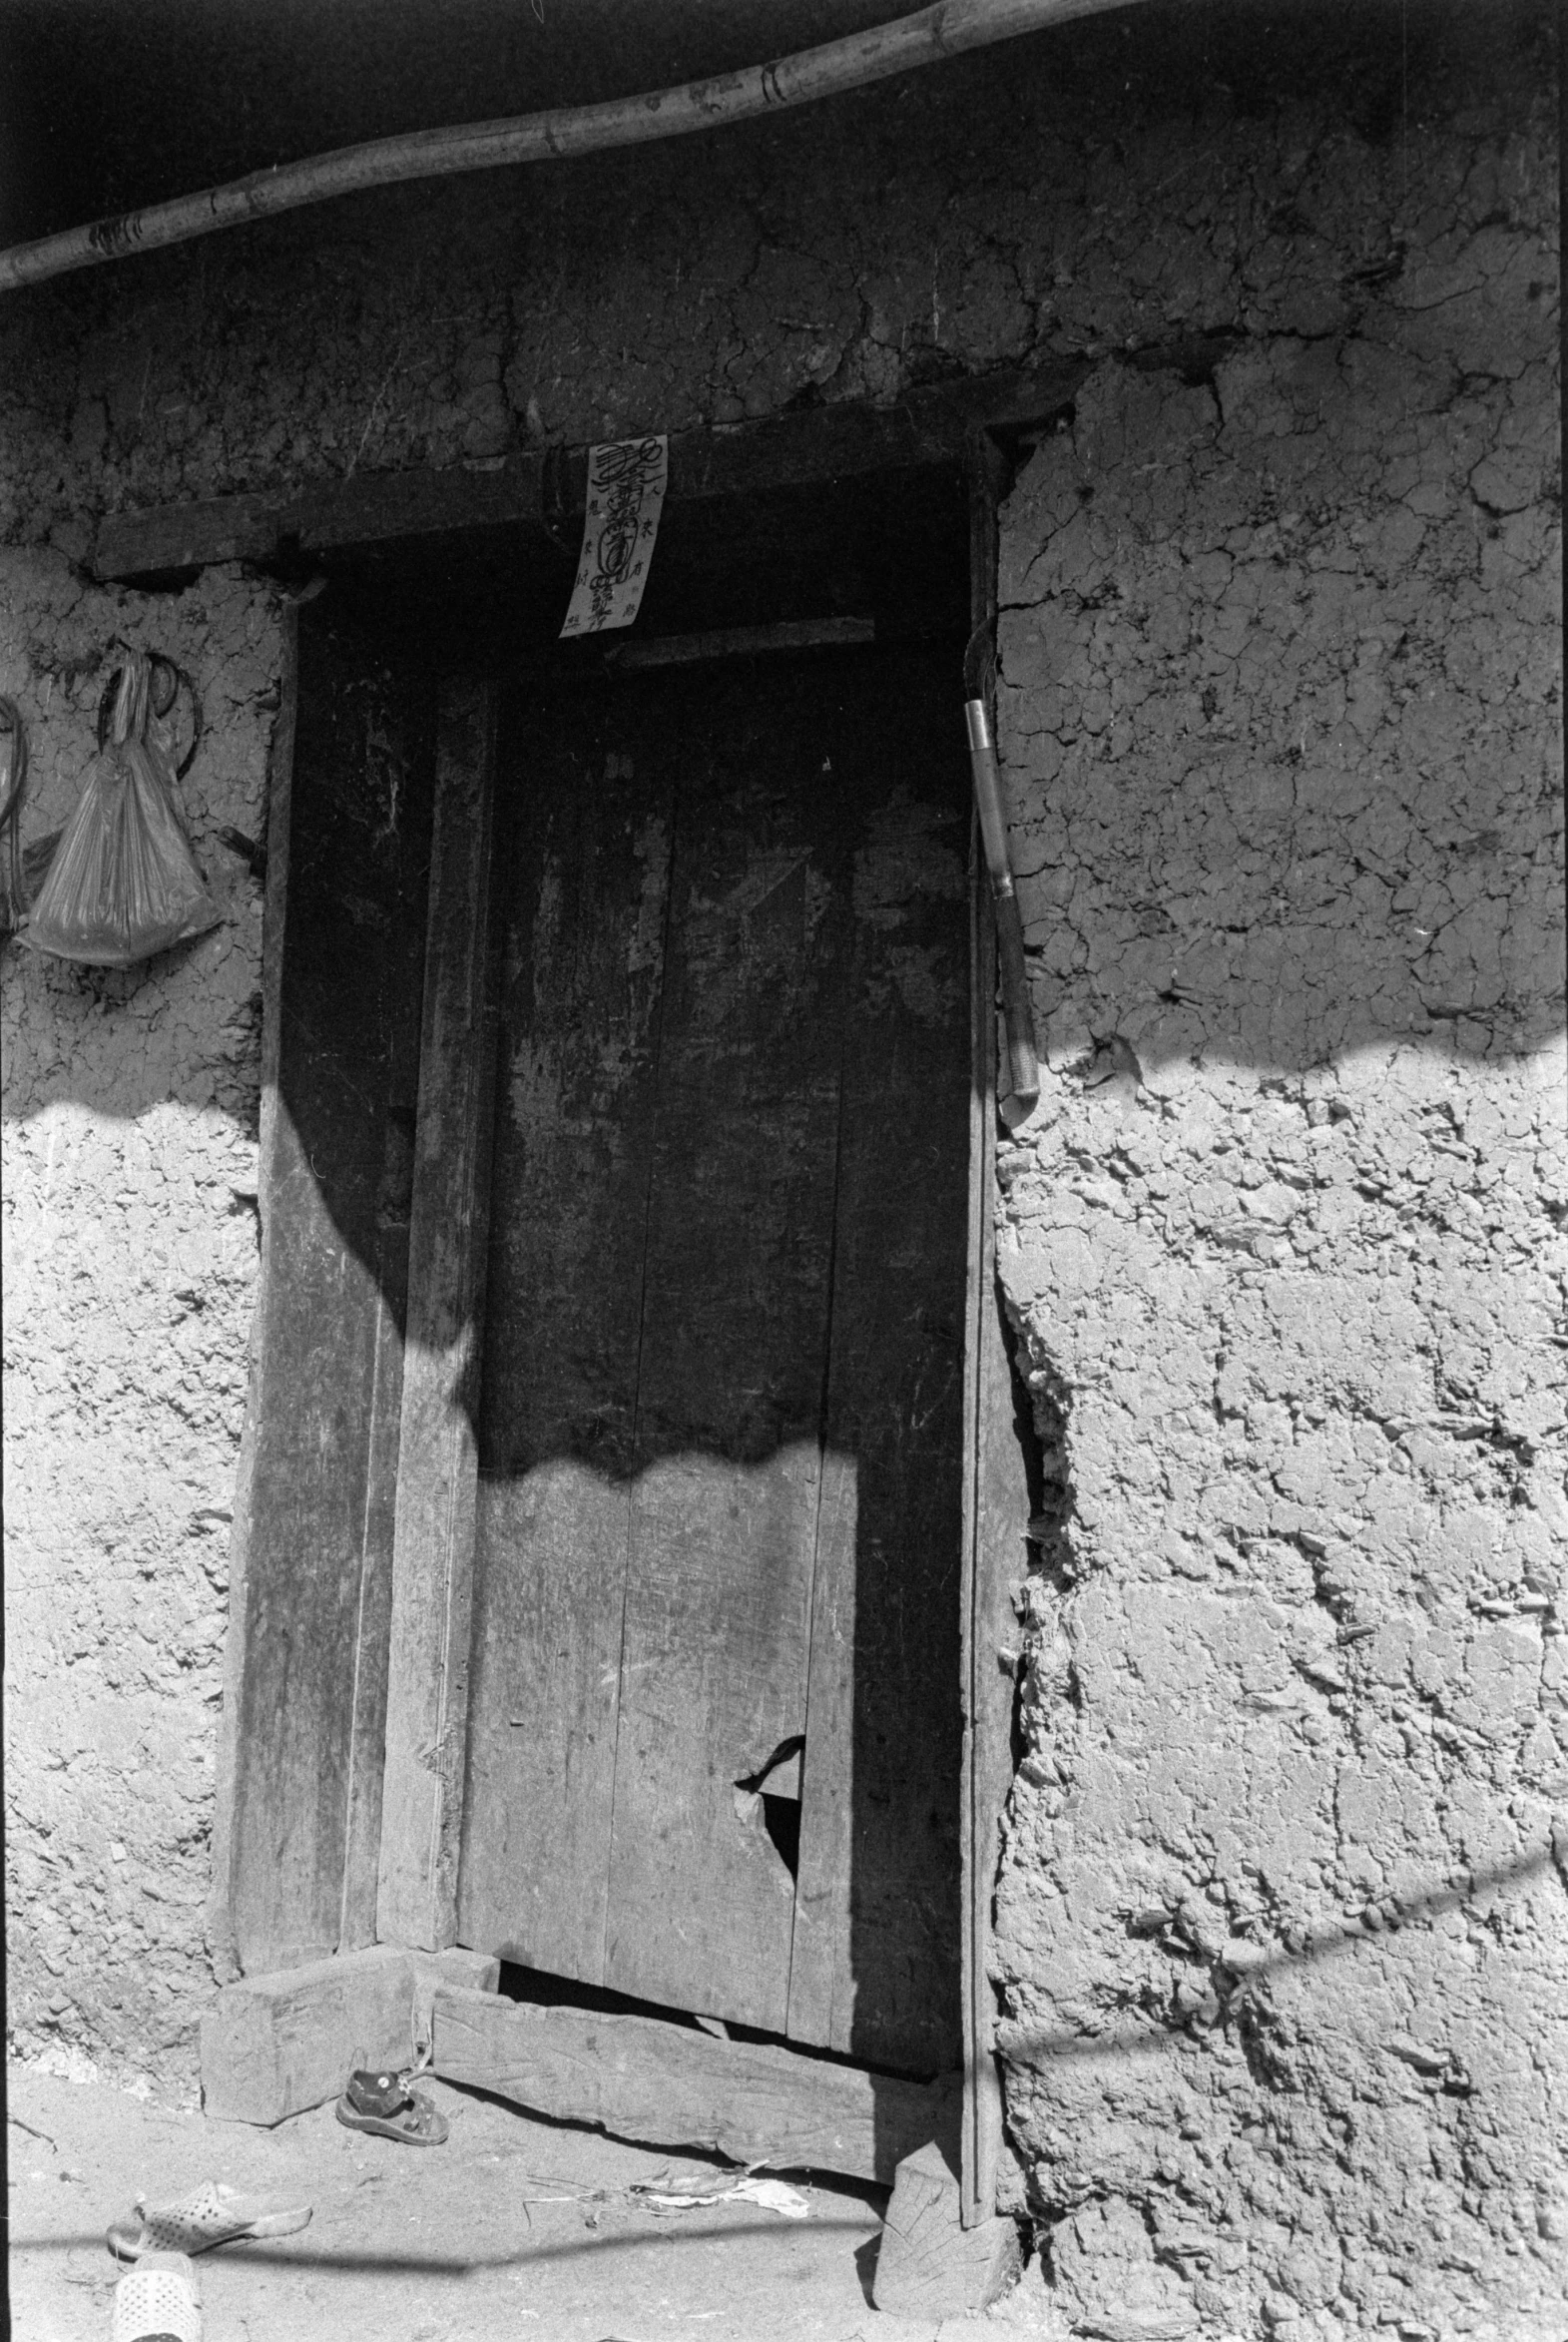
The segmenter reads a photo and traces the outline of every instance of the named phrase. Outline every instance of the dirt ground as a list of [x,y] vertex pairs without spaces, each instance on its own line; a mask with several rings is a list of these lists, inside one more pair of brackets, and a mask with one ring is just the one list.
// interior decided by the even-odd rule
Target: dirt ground
[[528,2336],[536,2342],[769,2342],[786,2336],[838,2342],[1002,2342],[1002,2331],[1043,2331],[1031,2312],[1031,2280],[981,2320],[905,2321],[874,2311],[868,2297],[885,2191],[807,2175],[790,2175],[810,2206],[803,2221],[743,2204],[661,2213],[626,2192],[638,2181],[710,2188],[740,2174],[705,2156],[638,2148],[588,2130],[532,2118],[500,2101],[425,2080],[452,2127],[446,2145],[424,2151],[346,2130],[325,2106],[265,2131],[144,2102],[121,2090],[11,2067],[7,2076],[12,2330],[18,2342],[107,2342],[117,2269],[104,2244],[104,2227],[145,2191],[153,2201],[179,2196],[204,2177],[311,2201],[309,2227],[269,2243],[228,2244],[197,2260],[208,2342],[497,2342]]

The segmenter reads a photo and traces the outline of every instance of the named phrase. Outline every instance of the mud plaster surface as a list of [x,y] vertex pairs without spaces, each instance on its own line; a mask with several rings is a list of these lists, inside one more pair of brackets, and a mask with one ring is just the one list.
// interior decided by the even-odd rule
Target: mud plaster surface
[[1270,41],[1256,42],[1256,11],[1212,8],[1201,40],[1185,11],[1121,13],[963,59],[776,122],[572,163],[385,192],[9,295],[0,324],[0,538],[56,540],[80,557],[99,513],[409,464],[481,463],[509,449],[762,417],[794,400],[894,400],[911,386],[1033,358],[1152,346],[1210,332],[1331,334],[1408,297],[1411,329],[1452,335],[1444,305],[1461,286],[1478,367],[1528,319],[1550,333],[1557,272],[1550,206],[1554,50],[1545,7],[1462,3],[1410,10],[1402,42],[1380,11],[1351,12],[1327,40],[1315,6],[1272,11]]
[[116,634],[184,665],[201,692],[207,732],[181,794],[196,852],[226,914],[215,934],[131,971],[86,970],[9,945],[0,966],[0,1043],[3,1047],[9,2022],[15,2049],[56,2062],[195,2085],[195,2022],[214,1988],[205,1946],[234,1468],[245,1400],[258,1241],[256,1169],[261,897],[248,865],[214,837],[219,828],[262,835],[267,757],[277,698],[280,633],[270,593],[221,570],[181,597],[142,598],[84,586],[57,554],[0,556],[7,631],[0,648],[0,688],[22,708],[31,744],[28,836],[57,829],[77,800]]
[[1538,499],[1555,447],[1555,387],[1527,341],[1474,377],[1462,298],[1447,311],[1458,352],[1287,336],[1236,351],[1208,385],[1108,366],[1021,475],[1003,515],[1000,718],[1037,1008],[1050,1059],[1040,1111],[1002,1158],[1001,1276],[1027,1346],[1055,1498],[1022,1584],[1024,1765],[1012,1801],[997,1923],[1010,2123],[1034,2209],[1051,2218],[1060,2303],[1091,2318],[1120,2263],[1129,2334],[1266,2315],[1305,2333],[1395,2314],[1438,2331],[1561,2332],[1565,2300],[1568,1963],[1568,1601],[1559,689],[1555,514]]
[[[1021,476],[1004,516],[1001,725],[1049,1078],[1040,1116],[1003,1158],[1003,1266],[1057,1479],[1022,1605],[1024,1769],[1011,1810],[998,1916],[1010,2130],[1062,2319],[1109,2337],[1357,2326],[1561,2336],[1565,1894],[1550,1835],[1562,1808],[1562,1120],[1559,981],[1555,71],[1544,10],[1412,9],[1392,49],[1299,11],[1300,47],[1258,77],[1225,49],[1170,51],[1160,12],[1110,19],[736,136],[359,202],[21,295],[0,316],[0,534],[83,556],[101,512],[362,469],[487,460],[508,448],[768,414],[793,399],[872,398],[1029,356],[1118,354]],[[132,1276],[99,1242],[134,1113],[178,1133],[183,1243],[232,1245],[236,1278],[186,1332],[239,1378],[249,1266],[223,1165],[251,1123],[211,1088],[254,1079],[255,1056],[185,968],[144,978],[183,1044],[132,1107],[82,1111],[71,1069],[119,1080],[106,1022],[6,964],[11,1060],[109,1165],[81,1182],[12,1382],[50,1434],[7,1452],[34,1525],[10,1547],[41,1734],[129,1647],[139,1710],[209,1750],[222,1545],[190,1522],[229,1501],[240,1381],[173,1447],[161,1364],[99,1368],[93,1293]],[[161,2069],[142,1980],[164,1974],[167,2026],[201,1998],[206,1770],[146,1764],[125,1788],[92,1744],[23,1778],[20,1850],[47,1917],[16,1973],[93,2053],[116,2039]],[[85,1529],[72,1385],[100,1377],[129,1401],[103,1507],[153,1472],[135,1529]],[[77,605],[62,568],[20,590],[33,691]],[[221,819],[256,832],[265,681],[247,700],[248,778]],[[10,1201],[43,1194],[49,1140],[29,1104]],[[190,652],[228,678],[233,633]],[[195,1619],[211,1639],[190,1667],[171,1656]]]

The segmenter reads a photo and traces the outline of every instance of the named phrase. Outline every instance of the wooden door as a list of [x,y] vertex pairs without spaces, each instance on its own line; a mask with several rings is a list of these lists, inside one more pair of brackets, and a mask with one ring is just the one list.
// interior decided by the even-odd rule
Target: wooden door
[[516,691],[505,706],[498,763],[496,896],[502,924],[501,1030],[480,1414],[473,1644],[458,1936],[528,1966],[912,2069],[956,2064],[959,2052],[959,1566],[969,1065],[967,788],[949,659],[909,649],[735,664]]

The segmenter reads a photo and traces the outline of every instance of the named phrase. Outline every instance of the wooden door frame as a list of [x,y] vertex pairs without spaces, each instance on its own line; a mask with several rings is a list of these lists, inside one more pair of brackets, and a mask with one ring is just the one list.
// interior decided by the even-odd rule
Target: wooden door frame
[[[438,716],[437,769],[394,1557],[377,1923],[377,1940],[435,1952],[457,1942],[457,1866],[462,1823],[478,1461],[471,1425],[482,1336],[495,1010],[486,975],[498,687],[465,679],[443,685]],[[960,1624],[963,1736],[960,1796],[963,2055],[962,2206],[966,2225],[993,2212],[1002,2139],[1002,2102],[988,1965],[1001,1816],[1011,1776],[1012,1677],[997,1662],[1007,1620],[1008,1534],[1020,1540],[1029,1505],[1012,1434],[1011,1373],[995,1308],[996,949],[991,897],[971,849],[969,997],[971,1038]],[[977,431],[968,450],[971,614],[976,625],[995,622],[998,487],[1004,467],[993,439]],[[490,1077],[473,1077],[481,1053]],[[955,720],[962,678],[954,671]]]
[[[433,1953],[453,1944],[464,1771],[477,1463],[471,1420],[481,1341],[495,1013],[490,965],[489,900],[498,685],[455,675],[441,682],[437,721],[437,798],[430,878],[393,1568],[375,1937]],[[997,1296],[994,1239],[997,1035],[994,921],[977,855],[971,852],[971,1080],[960,1629],[964,1732],[961,1779],[963,2103],[962,2216],[969,2226],[994,2212],[1002,2144],[1002,2102],[988,1962],[1003,1809],[1010,1784],[1014,1677],[1001,1658],[1013,1620],[1007,1590],[1019,1567],[1029,1500]],[[996,617],[997,506],[1007,468],[1001,445],[1062,412],[1084,368],[1060,365],[922,392],[896,410],[821,409],[728,432],[691,432],[672,442],[671,493],[703,498],[784,485],[830,487],[842,477],[962,463],[970,490],[970,612],[976,625]],[[412,473],[325,484],[287,499],[234,498],[106,521],[95,565],[100,576],[132,584],[166,583],[212,560],[246,557],[296,571],[301,557],[482,525],[569,520],[582,507],[586,452],[572,451],[553,481],[540,457],[512,458],[487,474]],[[285,906],[293,684],[288,674],[274,759],[262,1051],[262,1188],[278,1097],[276,1036]],[[221,1837],[245,1750],[229,1749]],[[235,1529],[241,1553],[251,1528],[243,1472]],[[246,1662],[238,1640],[230,1653],[230,1685]],[[958,723],[963,679],[954,670],[954,720]],[[251,1406],[267,1385],[259,1359]],[[419,1457],[420,1486],[400,1463]]]
[[[971,828],[971,1090],[961,1584],[961,1684],[965,1720],[961,1780],[963,2082],[960,2185],[963,2225],[976,2225],[994,2213],[1003,2138],[1003,2105],[989,1961],[1001,1821],[1012,1775],[1013,1675],[1000,1662],[1011,1617],[1008,1584],[1029,1510],[1026,1476],[1012,1430],[1011,1368],[1002,1342],[995,1260],[997,1070],[1004,1044],[998,1031],[996,928],[990,888],[984,879],[976,820]],[[993,437],[976,429],[966,461],[970,525],[970,605],[974,628],[994,627],[997,612],[998,508],[1007,466]]]

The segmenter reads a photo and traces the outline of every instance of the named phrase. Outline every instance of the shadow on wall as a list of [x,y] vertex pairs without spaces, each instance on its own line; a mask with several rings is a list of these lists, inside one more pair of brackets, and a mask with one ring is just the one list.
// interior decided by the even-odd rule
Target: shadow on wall
[[[1499,1065],[1550,1045],[1563,1031],[1563,886],[1555,843],[1561,832],[1561,787],[1554,773],[1500,803],[1484,784],[1455,799],[1450,778],[1412,796],[1392,780],[1290,779],[1256,771],[1208,799],[1180,783],[1098,830],[1094,801],[1063,827],[1061,863],[1034,867],[1021,888],[1048,1052],[1057,1069],[1092,1088],[1114,1083],[1170,1097],[1231,1067],[1245,1080],[1323,1079],[1352,1057],[1421,1050],[1445,1059]],[[1183,857],[1181,836],[1205,822],[1212,830],[1204,858]],[[1082,868],[1094,869],[1098,904],[1086,904]],[[1144,843],[1136,862],[1124,852],[1130,830]]]
[[[0,1120],[27,1122],[58,1108],[83,1110],[96,1125],[134,1124],[156,1108],[176,1108],[194,1115],[217,1111],[247,1140],[257,1138],[257,1090],[253,1065],[260,1042],[260,995],[222,1001],[228,1016],[215,1017],[204,1047],[181,1012],[183,994],[202,985],[227,938],[220,929],[125,969],[78,964],[33,951],[18,934],[7,938],[0,961],[0,982],[30,989],[17,1017],[20,1028],[37,1002],[50,1020],[56,1061],[30,1071],[25,1090],[15,1056],[0,1098]],[[243,879],[229,890],[225,918],[248,917],[253,909]],[[19,1028],[17,1042],[26,1047],[33,1037]]]
[[[1005,2021],[998,2044],[1008,2061],[1023,2067],[1058,2059],[1107,2061],[1169,2053],[1214,2027],[1234,2024],[1250,2050],[1268,2034],[1268,1988],[1271,1980],[1356,1954],[1387,1932],[1433,1920],[1555,1871],[1568,1882],[1568,1855],[1550,1843],[1505,1864],[1465,1872],[1456,1883],[1385,1899],[1377,1909],[1375,1926],[1354,1915],[1303,1941],[1300,1949],[1265,1954],[1260,1946],[1243,1941],[1227,1948],[1232,1957],[1216,1960],[1187,1934],[1177,1911],[1129,1915],[1128,1933],[1159,1938],[1190,1979],[1199,1977],[1203,1995],[1180,2022],[1088,2033],[1077,2031],[1043,2032],[1015,2018]],[[1426,2048],[1396,2033],[1383,2045],[1386,2054],[1421,2077],[1424,2084],[1453,2096],[1468,2096],[1471,2089],[1458,2056],[1445,2047]]]

